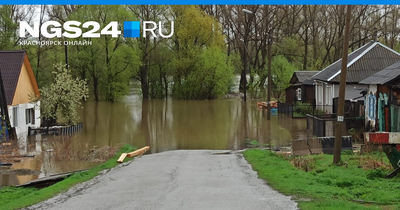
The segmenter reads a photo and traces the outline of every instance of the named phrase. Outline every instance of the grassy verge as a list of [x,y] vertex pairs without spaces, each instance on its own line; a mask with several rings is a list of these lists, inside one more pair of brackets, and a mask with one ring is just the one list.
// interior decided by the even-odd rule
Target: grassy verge
[[[354,210],[363,209],[382,209],[389,210],[400,209],[400,180],[399,176],[392,179],[388,179],[382,178],[391,170],[387,158],[381,154],[370,155],[367,157],[359,155],[345,154],[341,156],[344,164],[341,166],[332,166],[333,155],[319,155],[303,157],[285,157],[265,150],[255,149],[244,151],[244,156],[258,174],[260,178],[267,180],[268,184],[278,191],[291,196],[297,201],[299,208],[305,210],[324,209],[335,210],[350,209]],[[376,169],[365,169],[366,166],[370,166]]]
[[[43,189],[38,190],[34,188],[12,187],[5,187],[0,190],[0,206],[2,210],[11,209],[17,209],[33,205],[40,202],[50,198],[60,193],[65,192],[71,187],[75,185],[89,180],[93,178],[98,175],[100,171],[112,168],[118,165],[117,160],[123,152],[130,152],[135,150],[135,148],[131,146],[127,145],[127,146],[122,147],[120,151],[112,158],[102,164],[87,171],[77,173],[55,184]],[[133,158],[126,158],[125,161],[131,160]]]

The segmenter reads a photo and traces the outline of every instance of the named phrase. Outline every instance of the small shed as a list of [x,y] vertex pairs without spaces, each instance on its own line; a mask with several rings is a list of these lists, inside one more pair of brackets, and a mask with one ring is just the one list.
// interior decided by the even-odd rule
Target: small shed
[[315,98],[315,88],[314,83],[311,77],[315,75],[318,71],[295,71],[292,76],[289,82],[292,85],[285,89],[286,95],[286,103],[289,104],[294,104],[297,102],[309,103],[314,106]]

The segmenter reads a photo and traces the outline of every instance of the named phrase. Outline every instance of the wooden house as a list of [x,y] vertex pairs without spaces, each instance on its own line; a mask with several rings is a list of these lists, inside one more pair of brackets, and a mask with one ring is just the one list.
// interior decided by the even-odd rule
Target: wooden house
[[[2,85],[0,95],[2,107],[2,116],[8,116],[11,127],[14,128],[18,139],[27,137],[28,127],[40,127],[40,109],[30,102],[30,95],[34,94],[40,98],[40,95],[37,83],[28,57],[26,51],[22,50],[14,50],[12,51],[0,51],[0,68]],[[37,105],[41,105],[39,101]]]
[[310,103],[308,104],[314,105],[315,97],[315,90],[314,81],[310,79],[314,75],[319,71],[295,71],[292,76],[289,83],[292,85],[285,89],[286,95],[286,104],[294,104],[297,102]]

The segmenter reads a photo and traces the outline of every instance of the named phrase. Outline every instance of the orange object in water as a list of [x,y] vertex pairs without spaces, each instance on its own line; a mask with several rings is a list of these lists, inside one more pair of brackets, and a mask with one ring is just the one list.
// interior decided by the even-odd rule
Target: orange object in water
[[[268,103],[266,102],[257,102],[257,105],[258,109],[262,109],[265,108],[265,110],[268,106]],[[278,102],[274,101],[272,101],[270,102],[271,108],[277,108],[278,106]]]

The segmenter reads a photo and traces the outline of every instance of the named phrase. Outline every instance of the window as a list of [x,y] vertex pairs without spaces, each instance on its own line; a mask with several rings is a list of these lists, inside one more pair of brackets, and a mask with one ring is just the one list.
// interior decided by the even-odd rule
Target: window
[[301,101],[301,88],[297,88],[296,92],[297,94],[297,100],[300,101]]
[[26,122],[27,126],[28,124],[32,124],[36,123],[34,121],[35,118],[34,117],[34,109],[32,108],[28,109],[26,109],[25,112]]
[[13,123],[14,127],[18,127],[18,107],[13,107]]

